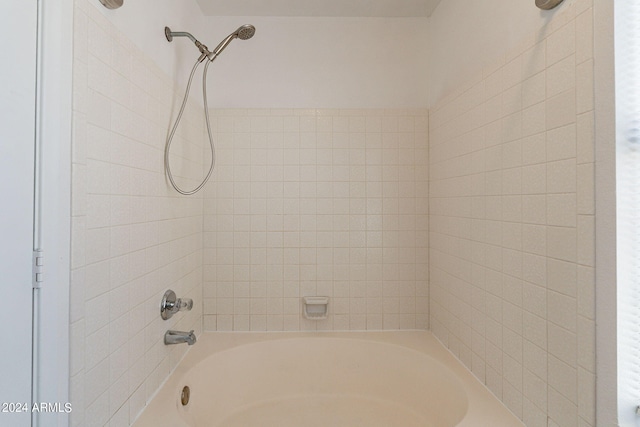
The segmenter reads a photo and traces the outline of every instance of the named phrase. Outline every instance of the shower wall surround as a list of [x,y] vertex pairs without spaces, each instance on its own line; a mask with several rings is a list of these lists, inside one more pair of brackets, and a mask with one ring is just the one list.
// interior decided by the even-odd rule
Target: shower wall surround
[[[178,314],[168,321],[160,319],[159,304],[165,289],[172,288],[179,295],[202,302],[202,196],[180,198],[166,185],[163,170],[163,148],[170,119],[176,114],[176,100],[182,95],[171,79],[87,0],[77,0],[75,9],[74,62],[72,206],[71,361],[72,426],[129,426],[187,350],[187,346],[164,346],[163,335],[167,329],[202,331],[202,304],[194,304],[193,311]],[[172,165],[187,183],[197,183],[206,157],[202,108],[191,104],[185,114],[185,122],[179,131],[173,151]]]
[[[430,329],[529,427],[594,426],[594,197],[592,0],[567,0],[560,10],[544,16],[550,22],[455,89],[430,109],[211,109],[218,164],[203,194],[185,198],[170,190],[163,175],[163,147],[171,118],[175,118],[182,90],[168,74],[173,59],[149,57],[88,0],[76,0],[74,46],[73,187],[72,191],[71,392],[73,426],[129,426],[186,351],[186,346],[164,346],[161,339],[166,329],[231,331]],[[177,137],[171,164],[186,185],[196,184],[209,159],[201,106],[190,104]],[[165,289],[195,300],[194,310],[162,322],[157,308]],[[300,298],[306,295],[330,295],[330,318],[309,323],[301,317]],[[380,104],[396,107],[406,100],[387,91]],[[330,100],[348,108],[356,97],[342,92]],[[424,59],[406,66],[426,70]],[[453,78],[435,88],[444,92]],[[234,65],[229,52],[227,69]]]
[[594,208],[593,23],[592,0],[579,0],[550,17],[547,26],[523,39],[519,46],[477,72],[475,78],[460,86],[430,109],[429,161],[430,183],[430,325],[434,333],[529,427],[570,427],[595,425]]
[[[252,109],[248,110],[211,110],[211,115],[216,118],[217,168],[206,189],[204,228],[205,234],[204,273],[204,326],[206,330],[237,331],[409,329],[428,328],[428,191],[427,154],[428,118],[426,109],[393,110],[377,109],[316,110],[312,109]],[[323,321],[306,321],[301,316],[301,296],[322,295],[330,297],[329,318]]]

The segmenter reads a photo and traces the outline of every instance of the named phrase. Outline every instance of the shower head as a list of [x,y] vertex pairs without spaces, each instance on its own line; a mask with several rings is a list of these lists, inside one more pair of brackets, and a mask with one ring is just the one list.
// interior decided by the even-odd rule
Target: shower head
[[249,39],[253,37],[255,33],[255,28],[253,25],[247,24],[243,25],[236,30],[237,37],[241,39],[241,40],[245,40]]
[[255,33],[255,26],[247,24],[240,27],[234,32],[225,38],[213,51],[210,55],[208,55],[210,61],[213,61],[228,45],[233,39],[238,38],[242,40],[246,40],[252,38]]

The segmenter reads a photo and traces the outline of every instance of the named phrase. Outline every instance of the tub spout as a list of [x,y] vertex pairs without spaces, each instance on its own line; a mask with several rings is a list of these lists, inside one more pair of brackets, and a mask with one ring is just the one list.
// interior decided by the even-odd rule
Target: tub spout
[[165,333],[164,340],[165,345],[170,345],[183,343],[187,343],[188,345],[192,345],[196,343],[196,337],[193,330],[186,332],[169,330]]

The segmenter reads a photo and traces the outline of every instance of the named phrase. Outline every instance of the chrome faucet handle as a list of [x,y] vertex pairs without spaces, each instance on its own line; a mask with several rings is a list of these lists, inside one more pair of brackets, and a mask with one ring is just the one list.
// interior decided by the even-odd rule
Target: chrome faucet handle
[[164,295],[160,307],[161,317],[164,321],[170,318],[177,312],[183,310],[188,311],[192,309],[193,305],[193,300],[189,298],[177,298],[175,292],[171,290],[167,290]]

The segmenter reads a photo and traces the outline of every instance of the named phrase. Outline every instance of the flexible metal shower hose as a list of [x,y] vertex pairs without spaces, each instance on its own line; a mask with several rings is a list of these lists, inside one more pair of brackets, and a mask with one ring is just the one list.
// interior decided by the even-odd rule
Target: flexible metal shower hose
[[203,97],[205,117],[208,137],[211,150],[211,163],[207,174],[203,181],[193,190],[184,190],[179,187],[174,180],[170,165],[169,154],[172,141],[185,109],[188,98],[193,77],[197,68],[202,61],[201,59],[198,59],[191,71],[184,97],[179,113],[168,137],[166,142],[164,156],[165,168],[166,174],[171,184],[176,191],[184,195],[193,195],[203,188],[211,176],[215,163],[215,148],[211,131],[206,90],[207,86],[206,81],[207,71],[211,61],[206,61],[203,74]]

